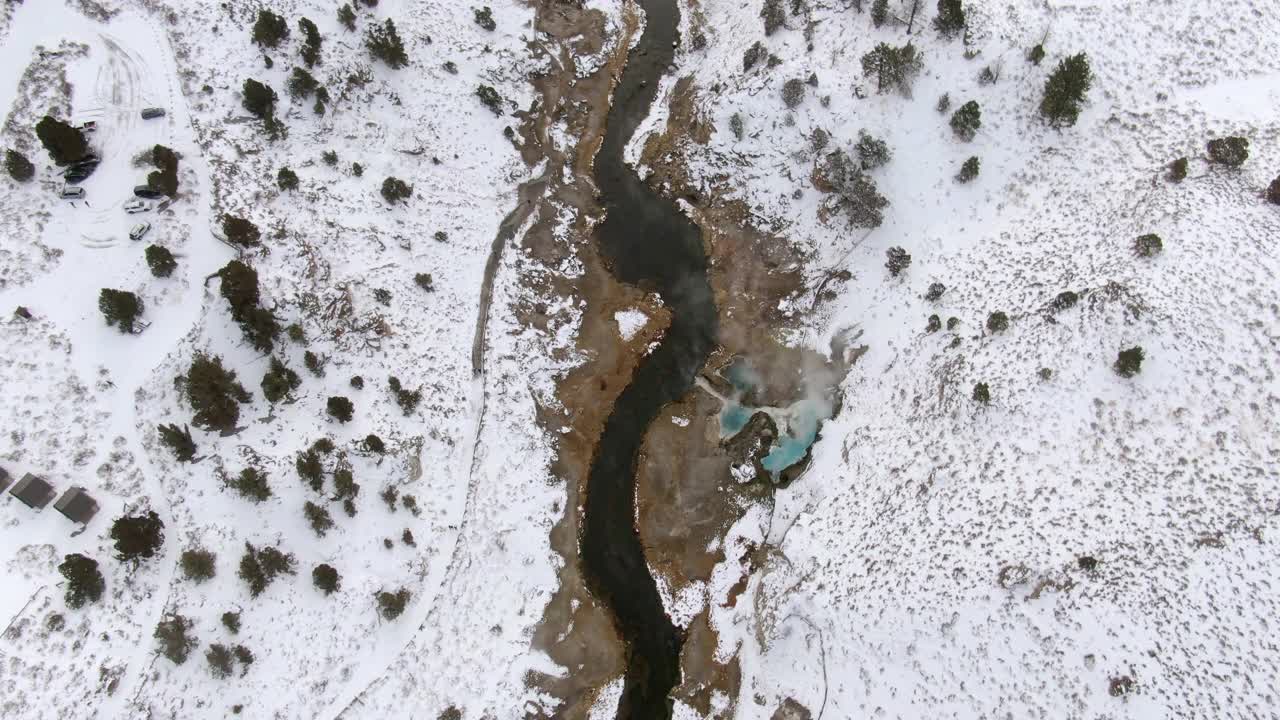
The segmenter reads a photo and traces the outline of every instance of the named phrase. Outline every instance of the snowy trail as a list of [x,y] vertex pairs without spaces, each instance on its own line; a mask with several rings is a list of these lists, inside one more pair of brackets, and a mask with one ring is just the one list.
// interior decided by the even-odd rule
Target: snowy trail
[[486,348],[486,336],[492,298],[494,278],[500,266],[504,248],[517,235],[517,231],[525,224],[547,188],[548,181],[546,169],[549,165],[544,161],[543,170],[537,177],[521,184],[518,190],[518,204],[503,220],[491,247],[486,263],[482,282],[479,307],[472,349],[472,360],[473,376],[482,375]]

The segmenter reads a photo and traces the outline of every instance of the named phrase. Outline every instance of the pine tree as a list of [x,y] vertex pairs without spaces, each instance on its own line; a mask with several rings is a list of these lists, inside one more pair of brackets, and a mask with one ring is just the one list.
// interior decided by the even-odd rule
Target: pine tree
[[233,649],[236,659],[242,666],[241,674],[242,678],[248,671],[248,667],[254,663],[255,658],[251,650],[245,646],[237,644]]
[[326,406],[327,413],[342,423],[348,422],[352,419],[353,409],[353,405],[348,398],[341,396],[329,396]]
[[152,162],[158,169],[148,174],[148,186],[170,197],[176,197],[178,188],[178,168],[179,162],[177,154],[169,148],[158,144],[153,147],[152,154]]
[[298,177],[294,171],[287,167],[281,167],[277,174],[277,184],[280,189],[284,191],[288,191],[297,189],[299,185],[299,181]]
[[480,99],[481,103],[497,116],[500,117],[504,115],[501,95],[491,86],[482,84],[477,87],[476,96]]
[[252,267],[238,260],[232,260],[217,272],[221,282],[220,292],[230,306],[232,318],[237,321],[244,321],[251,310],[259,305],[260,298],[258,276]]
[[1280,175],[1278,175],[1271,183],[1266,193],[1266,198],[1269,203],[1280,205]]
[[892,157],[892,153],[884,141],[860,131],[859,138],[855,148],[859,157],[861,166],[864,171],[868,171],[881,167],[889,162]]
[[164,523],[154,511],[149,511],[145,514],[136,516],[123,516],[115,520],[109,535],[115,544],[117,560],[133,562],[153,557],[164,542]]
[[89,152],[88,141],[80,129],[46,115],[36,125],[36,134],[54,162],[59,165],[66,165],[81,159]]
[[259,244],[261,233],[255,224],[244,218],[227,214],[222,217],[221,223],[223,232],[227,240],[231,243],[245,247],[253,247]]
[[1051,307],[1054,312],[1062,312],[1076,305],[1079,299],[1079,295],[1075,292],[1070,290],[1066,290],[1058,294],[1052,302]]
[[766,36],[770,36],[785,24],[785,11],[780,0],[764,0],[760,15],[763,21]]
[[249,402],[252,397],[237,380],[235,371],[223,368],[221,357],[197,353],[193,359],[183,385],[187,399],[194,412],[193,423],[202,428],[227,432],[233,430],[239,418],[240,404]]
[[355,28],[356,16],[350,4],[344,4],[338,9],[337,16],[340,23],[349,31],[354,31]]
[[275,107],[277,100],[277,96],[275,92],[270,86],[253,79],[246,79],[242,86],[243,107],[254,116],[265,121],[275,117]]
[[183,664],[188,658],[191,650],[198,646],[198,640],[188,634],[193,624],[188,618],[178,614],[170,614],[156,626],[153,636],[159,643],[161,654],[177,665]]
[[980,382],[975,384],[972,395],[972,399],[976,402],[986,405],[990,403],[991,397],[988,384],[983,382]]
[[978,157],[973,156],[964,161],[956,177],[957,181],[961,183],[968,183],[979,175],[980,167],[980,161]]
[[144,310],[144,303],[132,292],[103,288],[100,293],[98,305],[105,319],[108,326],[117,326],[122,333],[132,332],[134,328],[134,323]]
[[261,386],[264,396],[270,403],[276,403],[300,386],[301,381],[297,373],[283,364],[279,359],[272,357],[269,370],[262,379]]
[[319,61],[322,39],[317,27],[314,23],[307,18],[303,17],[299,21],[299,28],[305,37],[304,43],[300,51],[301,56],[308,68],[314,67]]
[[1082,52],[1062,60],[1046,82],[1039,112],[1055,127],[1071,126],[1076,123],[1084,98],[1092,83],[1092,74],[1086,54]]
[[295,575],[295,561],[292,554],[286,554],[273,547],[258,548],[246,542],[246,551],[240,563],[238,576],[249,586],[251,596],[257,597],[281,574]]
[[212,643],[209,647],[205,655],[211,673],[215,679],[225,679],[233,673],[233,656],[231,652],[224,644]]
[[381,189],[381,194],[388,203],[393,204],[411,197],[413,188],[400,179],[393,177],[389,177],[385,179]]
[[1142,364],[1145,358],[1145,354],[1142,348],[1136,346],[1119,352],[1116,362],[1113,367],[1116,373],[1125,378],[1131,378],[1140,372]]
[[884,25],[888,16],[888,0],[873,0],[870,14],[874,26],[878,28]]
[[951,117],[950,125],[955,135],[961,139],[967,142],[972,140],[981,126],[981,112],[977,102],[971,100],[960,107]]
[[158,430],[161,442],[172,450],[177,460],[181,462],[190,462],[194,457],[196,450],[196,446],[187,425],[180,428],[175,424],[159,425]]
[[950,39],[963,32],[966,26],[966,19],[961,0],[938,0],[937,8],[938,14],[934,20],[934,26],[944,38]]
[[394,593],[384,591],[377,593],[376,598],[379,612],[384,619],[393,620],[399,617],[403,612],[411,596],[411,592],[403,588]]
[[367,48],[374,57],[381,60],[393,69],[398,69],[408,64],[408,58],[405,52],[403,44],[396,30],[395,23],[388,18],[382,26],[374,25],[366,32],[365,43]]
[[321,86],[313,75],[306,70],[296,67],[293,69],[289,79],[286,84],[286,89],[290,96],[295,100],[305,97],[309,97]]
[[886,255],[887,259],[885,267],[889,270],[891,276],[897,277],[910,266],[912,260],[911,255],[906,252],[903,248],[896,246],[886,249]]
[[889,202],[878,191],[874,181],[869,176],[862,172],[859,164],[853,162],[843,150],[837,150],[827,155],[823,168],[822,179],[834,195],[834,209],[845,215],[850,225],[854,227],[876,228],[883,222],[883,209]]
[[474,20],[475,24],[487,31],[491,32],[496,30],[496,22],[493,18],[491,7],[485,6],[480,9],[473,9]]
[[25,155],[13,149],[7,149],[5,156],[5,163],[6,169],[11,178],[19,182],[28,182],[34,177],[35,171],[34,165],[29,161]]
[[1210,163],[1225,165],[1232,168],[1240,167],[1249,157],[1249,140],[1243,137],[1234,136],[1211,140],[1206,146]]
[[913,82],[923,67],[923,59],[912,43],[896,48],[886,43],[879,43],[876,47],[861,57],[861,63],[864,76],[876,78],[877,92],[883,92],[891,88],[896,89],[902,94],[909,96]]
[[341,579],[339,573],[330,564],[320,564],[315,567],[312,574],[313,584],[326,595],[330,595],[339,590],[341,586]]
[[304,502],[304,514],[314,532],[320,537],[324,537],[328,531],[334,527],[334,523],[330,514],[327,509],[310,501]]
[[280,325],[271,311],[261,307],[255,307],[248,311],[245,318],[240,324],[246,338],[257,351],[264,353],[270,353],[274,348],[274,343],[280,332]]
[[319,455],[314,448],[299,453],[294,464],[300,478],[304,480],[316,492],[321,492],[323,485],[323,466]]
[[221,622],[233,636],[238,634],[241,627],[241,612],[237,611],[236,612],[226,611],[221,616]]
[[87,603],[97,602],[101,597],[105,588],[105,582],[97,561],[77,553],[67,554],[58,568],[59,572],[68,581],[65,593],[65,601],[68,607],[75,609],[81,608]]
[[283,17],[265,9],[260,9],[252,33],[252,41],[260,46],[274,48],[278,46],[280,42],[289,36],[289,26]]
[[1134,242],[1134,250],[1137,255],[1141,257],[1148,258],[1153,257],[1161,253],[1163,249],[1163,243],[1161,237],[1156,234],[1144,234],[1136,238]]
[[1001,333],[1008,329],[1009,325],[1009,319],[1006,313],[1002,311],[995,311],[989,314],[986,324],[987,332],[994,333]]
[[343,464],[335,470],[333,479],[335,495],[335,499],[354,499],[358,494],[361,486],[354,481],[353,471],[348,464]]
[[170,277],[177,266],[175,258],[167,248],[153,244],[148,246],[144,252],[145,259],[153,276],[158,277]]
[[235,490],[242,496],[251,500],[256,503],[260,503],[270,498],[273,494],[268,481],[268,474],[251,466],[245,468],[234,478],[226,482],[228,486]]
[[196,547],[183,551],[180,557],[180,566],[186,579],[201,583],[213,578],[216,574],[216,554],[203,548]]

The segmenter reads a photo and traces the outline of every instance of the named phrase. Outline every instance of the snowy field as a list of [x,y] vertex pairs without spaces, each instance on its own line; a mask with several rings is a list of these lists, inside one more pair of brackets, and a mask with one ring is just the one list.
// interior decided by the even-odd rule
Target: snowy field
[[[0,468],[42,475],[59,491],[83,485],[102,507],[83,531],[49,507],[36,513],[7,493],[0,499],[0,718],[520,718],[555,709],[526,679],[567,672],[529,648],[561,562],[548,543],[567,493],[548,471],[556,446],[536,420],[572,363],[579,305],[535,295],[529,278],[581,269],[543,266],[515,243],[501,249],[491,307],[481,307],[480,288],[493,241],[523,182],[535,176],[505,132],[536,99],[529,76],[554,70],[557,52],[535,53],[534,3],[488,0],[495,28],[485,29],[470,4],[435,0],[360,0],[350,32],[322,0],[27,0],[0,8],[0,139],[36,163],[33,182],[0,178],[1,419]],[[681,621],[709,606],[722,663],[736,656],[744,673],[738,698],[716,697],[711,717],[762,718],[1276,718],[1276,519],[1279,514],[1280,209],[1260,197],[1280,169],[1280,12],[1265,3],[1115,3],[1099,0],[967,1],[968,39],[942,40],[931,27],[936,3],[926,2],[911,37],[925,64],[909,95],[878,93],[859,61],[878,42],[907,43],[903,22],[876,27],[848,1],[784,0],[784,25],[766,38],[758,0],[684,0],[678,62],[628,156],[668,120],[665,103],[678,79],[691,75],[711,140],[680,148],[700,195],[743,200],[758,224],[803,250],[809,289],[786,340],[821,350],[850,327],[871,347],[843,384],[841,411],[823,426],[808,472],[732,528],[708,590],[680,594]],[[893,159],[870,173],[889,203],[878,229],[857,229],[822,213],[812,136],[821,129],[830,148],[852,148],[861,130],[886,141]],[[228,436],[193,427],[197,461],[180,464],[157,437],[158,424],[190,424],[193,410],[174,384],[198,353],[216,354],[253,396]],[[42,115],[98,124],[88,140],[103,160],[75,203],[56,198],[62,182],[33,131]],[[236,257],[257,269],[264,307],[301,334],[260,353],[233,320],[216,272]],[[1044,80],[1062,57],[1087,51],[1095,78],[1078,123],[1058,131],[1036,116]],[[179,195],[169,207],[129,216],[123,207],[151,167],[137,159],[158,143],[179,153]],[[150,510],[166,523],[160,554],[135,566],[113,559],[112,520]],[[323,115],[285,89],[302,47],[301,17],[312,19],[324,41],[312,74],[331,94]],[[254,598],[236,572],[246,542],[293,554],[297,568]],[[96,558],[107,583],[101,602],[69,609],[58,565],[69,552]],[[136,336],[106,326],[96,304],[102,287],[136,292],[151,326]],[[286,135],[272,141],[241,103],[248,78],[272,86]],[[170,614],[188,617],[196,646],[182,665],[160,656],[152,632]],[[410,62],[396,70],[368,55],[364,32],[392,18]],[[1229,134],[1250,139],[1250,158],[1237,170],[1206,163],[1205,142]],[[220,680],[204,658],[212,643],[247,646],[256,660]],[[266,5],[287,19],[291,35],[274,49],[252,43],[254,17]],[[260,383],[275,357],[302,379],[287,401],[267,403]],[[262,230],[262,247],[241,250],[221,240],[223,215],[244,216]],[[225,485],[247,466],[266,472],[273,496],[256,505]],[[216,576],[200,584],[184,577],[178,558],[193,547],[216,553]],[[983,123],[971,142],[958,140],[946,121],[967,100],[980,102]],[[296,458],[326,438],[321,493],[298,476]],[[620,342],[647,330],[651,317],[631,306],[612,314]],[[177,257],[172,277],[153,277],[142,254],[153,243]],[[1111,369],[1118,351],[1143,346],[1142,372],[1125,379]],[[312,585],[311,570],[324,562],[340,571],[341,589],[328,596]],[[402,616],[380,616],[374,594],[410,590]],[[544,331],[522,325],[514,309],[538,302],[552,320]],[[408,202],[389,205],[378,190],[389,176],[413,186]],[[622,683],[606,685],[589,717],[611,718]],[[346,512],[332,479],[347,469],[360,487]],[[303,514],[307,501],[327,509],[335,525],[320,535]],[[392,375],[423,398],[406,413],[387,384]],[[1148,232],[1164,238],[1159,256],[1137,257],[1133,239]],[[783,83],[812,78],[794,109],[783,104]],[[331,395],[353,401],[350,423],[325,413]],[[913,258],[899,278],[884,268],[891,246]],[[486,312],[483,363],[473,367],[473,333]],[[982,160],[978,178],[958,184],[956,171],[972,155]],[[1187,180],[1167,182],[1167,163],[1189,156]],[[759,40],[769,56],[745,73],[743,54]],[[614,32],[624,4],[595,0]],[[501,118],[476,97],[480,84],[497,91]],[[602,53],[576,61],[581,76],[603,65]],[[1059,312],[1050,303],[1068,289],[1080,302]],[[1008,314],[1007,331],[985,329],[993,311]],[[563,125],[548,132],[562,149],[575,141]],[[1025,54],[1043,39],[1047,57],[1037,66]],[[990,386],[989,405],[971,399],[976,382]],[[280,188],[279,170],[297,174],[297,189]],[[127,237],[139,221],[152,224],[142,242]],[[235,635],[220,618],[240,612]],[[677,702],[677,718],[701,716]]]
[[[36,180],[22,185],[5,178],[5,238],[0,269],[6,426],[0,464],[12,474],[41,473],[59,490],[80,484],[102,507],[83,533],[50,506],[38,514],[6,495],[0,505],[1,612],[8,626],[0,647],[0,715],[7,717],[336,717],[435,717],[452,706],[472,717],[517,707],[530,657],[527,635],[555,581],[548,535],[564,493],[546,478],[551,450],[534,420],[535,396],[549,397],[558,370],[551,348],[572,341],[572,333],[526,331],[512,317],[523,259],[510,247],[497,273],[484,366],[474,375],[471,354],[483,269],[500,221],[516,202],[515,186],[531,175],[504,133],[511,107],[530,105],[530,9],[516,2],[491,2],[496,30],[483,29],[469,6],[441,1],[358,4],[355,33],[343,29],[331,3],[280,1],[271,8],[286,18],[293,33],[277,48],[263,50],[250,40],[259,2],[195,3],[178,0],[31,1],[6,7],[0,97],[9,115],[4,146],[22,149],[37,166]],[[193,429],[198,459],[183,465],[157,440],[158,423],[190,424],[192,411],[173,384],[197,352],[217,354],[252,395],[232,436]],[[219,240],[224,212],[245,217],[262,229],[262,247],[239,252],[258,272],[263,302],[284,325],[299,324],[304,341],[278,337],[271,355],[255,351],[232,320],[215,274],[238,250]],[[73,122],[98,121],[90,142],[103,159],[75,204],[56,200],[58,177],[32,130],[46,112]],[[178,199],[166,210],[127,215],[121,207],[150,169],[134,159],[159,142],[180,155]],[[133,567],[112,559],[111,522],[148,508],[161,515],[166,538],[160,554]],[[323,116],[285,90],[301,46],[300,17],[313,19],[323,39],[320,61],[312,71],[332,97]],[[72,551],[98,559],[107,584],[103,600],[78,611],[65,608],[57,565]],[[235,573],[246,541],[293,554],[297,576],[282,576],[255,599]],[[103,323],[96,299],[102,287],[137,292],[152,326],[140,335],[123,334]],[[249,77],[274,87],[287,136],[273,142],[241,106],[241,84]],[[181,666],[158,655],[152,630],[170,612],[190,618],[197,646]],[[364,692],[390,669],[422,660],[429,662],[413,704]],[[394,19],[411,64],[394,71],[364,49],[365,30]],[[244,644],[256,658],[227,679],[212,678],[203,654],[211,643]],[[323,437],[336,446],[324,459],[324,492],[312,492],[293,468],[297,455]],[[303,380],[289,399],[272,407],[258,386],[274,355]],[[227,488],[222,480],[250,466],[266,472],[273,495],[256,505]],[[215,578],[199,584],[182,577],[178,555],[196,546],[217,553]],[[171,278],[151,277],[141,251],[151,242],[170,248],[179,264]],[[379,617],[374,593],[410,589],[408,608],[394,621]],[[338,467],[349,468],[359,488],[349,517],[329,482]],[[331,563],[341,574],[341,590],[328,597],[311,585],[311,569]],[[387,387],[390,375],[423,394],[419,406],[404,413]],[[389,206],[378,190],[389,175],[413,186],[408,202]],[[308,500],[328,509],[335,526],[319,537],[302,512]],[[326,416],[328,396],[347,396],[356,407],[351,423]],[[476,98],[480,83],[497,88],[507,117],[497,117]],[[276,172],[287,165],[300,178],[297,190],[280,190]],[[140,219],[153,225],[143,242],[129,241],[127,230]],[[234,636],[219,618],[240,611],[241,627]],[[370,432],[386,443],[385,455],[365,449]],[[304,350],[318,357],[321,375],[304,368]],[[141,108],[165,107],[164,118],[142,120]],[[31,310],[29,322],[7,317],[19,304]],[[431,291],[419,287],[418,273],[431,274]]]
[[[694,186],[745,200],[761,223],[808,251],[811,288],[830,272],[851,272],[834,297],[820,301],[800,340],[821,350],[840,329],[858,326],[870,348],[843,386],[843,409],[823,428],[809,472],[780,496],[767,539],[759,515],[744,518],[725,543],[766,540],[775,547],[734,609],[711,603],[723,657],[739,654],[745,672],[736,717],[768,719],[789,697],[819,717],[1274,717],[1280,654],[1270,636],[1280,601],[1273,579],[1280,494],[1280,389],[1276,363],[1280,321],[1280,209],[1261,198],[1280,168],[1280,59],[1266,48],[1280,32],[1280,12],[1252,3],[966,2],[970,39],[945,41],[930,27],[935,3],[926,3],[911,38],[925,61],[910,97],[877,92],[858,60],[878,43],[907,43],[905,22],[879,27],[844,3],[786,2],[786,25],[767,38],[761,18],[735,1],[700,0],[693,27],[708,38],[705,51],[687,49],[663,90],[690,74],[699,89],[699,112],[716,127],[709,143],[684,147]],[[893,160],[871,174],[888,201],[883,225],[871,231],[820,218],[810,138],[818,128],[830,133],[829,147],[851,149],[861,129],[888,142]],[[1046,77],[1061,58],[1087,51],[1095,82],[1076,126],[1049,128],[1036,113]],[[941,94],[981,104],[982,126],[971,143],[958,140],[935,107]],[[1237,171],[1205,162],[1205,142],[1228,134],[1250,139],[1250,158]],[[1120,350],[1137,345],[1147,353],[1140,374],[1126,380],[1111,369]],[[1161,235],[1165,252],[1150,259],[1134,255],[1134,238],[1147,232]],[[887,248],[904,247],[913,263],[896,279],[884,268]],[[783,103],[783,82],[808,78],[804,100],[791,111]],[[744,73],[744,53],[758,40],[775,59]],[[1165,166],[1189,155],[1189,176],[1180,185],[1165,181]],[[970,155],[982,161],[979,177],[964,185],[953,178]],[[1054,314],[1049,303],[1065,289],[1080,294],[1077,306]],[[925,331],[932,314],[959,322],[953,330]],[[1008,331],[987,332],[987,316],[1006,312]],[[1038,67],[1025,56],[1045,35],[1046,58]],[[990,386],[989,406],[970,399],[978,381]],[[741,574],[732,560],[714,600]],[[947,286],[937,302],[923,298],[933,281]],[[745,126],[741,140],[730,130],[735,113]],[[993,85],[979,81],[988,66],[999,72]],[[889,13],[907,18],[907,8],[895,0]]]

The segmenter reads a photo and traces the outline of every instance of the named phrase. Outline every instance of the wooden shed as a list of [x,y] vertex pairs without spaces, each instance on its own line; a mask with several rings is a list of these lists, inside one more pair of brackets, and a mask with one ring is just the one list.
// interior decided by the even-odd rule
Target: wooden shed
[[55,509],[72,521],[81,524],[87,524],[96,514],[99,508],[98,503],[81,487],[72,487],[63,493],[55,504]]
[[55,497],[55,492],[52,486],[42,478],[28,473],[12,487],[9,492],[29,507],[39,510],[44,508]]

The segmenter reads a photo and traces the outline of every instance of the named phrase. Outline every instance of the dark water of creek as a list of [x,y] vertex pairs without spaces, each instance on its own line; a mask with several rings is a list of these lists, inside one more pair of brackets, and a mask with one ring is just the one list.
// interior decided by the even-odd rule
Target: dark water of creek
[[678,11],[675,0],[639,0],[646,13],[646,26],[638,45],[632,49],[610,108],[606,133],[595,163],[595,179],[608,215],[596,232],[600,250],[616,279],[660,294],[673,318],[661,345],[644,359],[607,420],[590,468],[580,549],[581,561],[592,591],[608,608],[627,647],[625,683],[616,718],[620,720],[670,719],[673,706],[669,694],[680,678],[679,656],[684,637],[666,613],[647,564],[635,523],[635,479],[638,453],[645,431],[663,406],[686,395],[716,342],[718,323],[713,294],[707,278],[707,261],[699,231],[672,203],[652,193],[623,160],[623,149],[654,101],[659,81],[671,64],[678,33]]

